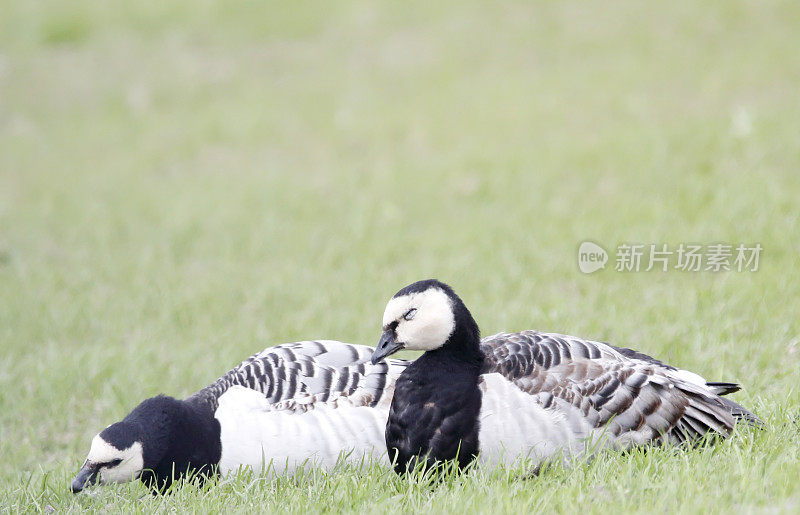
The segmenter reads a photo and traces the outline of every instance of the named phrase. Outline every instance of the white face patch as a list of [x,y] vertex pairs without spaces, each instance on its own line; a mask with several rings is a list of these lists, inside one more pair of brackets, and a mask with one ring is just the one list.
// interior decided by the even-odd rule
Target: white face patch
[[383,318],[383,328],[396,321],[399,323],[395,331],[398,342],[403,343],[406,349],[428,351],[441,347],[454,331],[455,323],[451,300],[444,291],[438,288],[431,288],[424,291],[393,298],[387,304]]
[[136,478],[143,469],[143,457],[142,444],[137,441],[126,449],[120,450],[107,442],[98,434],[93,440],[87,459],[91,463],[99,465],[98,480],[100,484],[128,482]]

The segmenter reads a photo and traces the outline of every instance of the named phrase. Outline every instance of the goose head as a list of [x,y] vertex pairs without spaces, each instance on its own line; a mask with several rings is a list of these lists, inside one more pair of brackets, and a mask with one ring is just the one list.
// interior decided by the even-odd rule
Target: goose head
[[479,330],[476,322],[462,301],[449,285],[434,279],[430,279],[416,282],[398,291],[388,302],[383,315],[382,326],[383,332],[377,347],[372,356],[372,362],[376,363],[388,356],[403,349],[429,352],[446,348],[469,357],[479,356]]
[[158,396],[143,401],[127,416],[121,421],[111,424],[93,438],[89,452],[80,470],[71,483],[72,493],[78,493],[88,486],[96,484],[125,483],[142,477],[144,471],[155,470],[164,457],[173,435],[173,430],[179,411],[179,401],[170,397]]

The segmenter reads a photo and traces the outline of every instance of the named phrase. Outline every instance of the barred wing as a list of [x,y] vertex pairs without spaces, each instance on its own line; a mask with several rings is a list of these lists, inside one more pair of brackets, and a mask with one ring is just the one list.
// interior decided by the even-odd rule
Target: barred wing
[[269,348],[249,358],[210,385],[195,393],[190,399],[199,402],[205,403],[213,410],[217,410],[219,397],[235,384],[262,393],[269,403],[277,407],[289,405],[288,401],[301,399],[307,405],[353,395],[357,392],[359,401],[373,407],[391,393],[394,381],[407,363],[402,360],[387,360],[383,363],[372,365],[369,360],[373,351],[370,347],[328,340],[318,340],[283,344]]
[[694,440],[708,433],[729,435],[738,417],[731,408],[731,403],[758,420],[732,401],[721,399],[699,376],[667,366],[648,356],[627,349],[621,350],[606,344],[563,335],[526,331],[521,333],[496,335],[483,340],[481,346],[486,358],[484,373],[498,372],[521,390],[534,397],[542,407],[562,413],[576,427],[586,423],[596,429],[601,428],[619,446],[647,443],[664,439],[676,443]]

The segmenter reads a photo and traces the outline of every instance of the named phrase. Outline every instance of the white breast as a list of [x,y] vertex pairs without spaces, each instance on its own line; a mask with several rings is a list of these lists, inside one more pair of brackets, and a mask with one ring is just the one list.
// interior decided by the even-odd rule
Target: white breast
[[357,463],[379,461],[387,464],[384,434],[388,416],[388,403],[381,403],[374,407],[350,404],[346,398],[318,404],[307,410],[274,409],[261,393],[239,386],[234,386],[221,396],[215,416],[220,423],[222,451],[220,470],[222,474],[248,467],[257,473],[292,474],[300,465],[316,466],[331,470],[338,462]]
[[592,439],[597,436],[586,420],[579,416],[569,416],[569,412],[544,408],[540,398],[522,391],[498,373],[489,373],[481,376],[483,381],[481,388],[483,393],[480,420],[479,442],[481,463],[493,466],[500,464],[512,465],[519,460],[530,459],[535,465],[553,456],[567,457],[581,454]]

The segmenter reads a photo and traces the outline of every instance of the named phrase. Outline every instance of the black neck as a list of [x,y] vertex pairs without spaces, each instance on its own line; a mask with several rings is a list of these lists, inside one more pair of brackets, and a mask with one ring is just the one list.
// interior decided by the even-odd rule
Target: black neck
[[478,326],[471,314],[458,298],[454,303],[454,308],[455,327],[453,332],[443,346],[437,349],[427,352],[426,354],[440,358],[449,358],[459,360],[471,365],[475,365],[479,367],[483,361],[483,355],[480,350],[480,331]]
[[140,478],[147,485],[155,490],[162,490],[169,487],[173,481],[190,475],[202,479],[214,474],[221,455],[220,430],[219,424],[205,403],[174,400],[164,407],[156,419],[156,430],[144,431],[143,441],[145,469]]
[[471,346],[464,346],[459,343],[453,344],[448,341],[448,343],[437,349],[425,352],[419,359],[425,358],[427,360],[439,362],[446,361],[457,362],[479,371],[483,362],[484,357],[480,350]]

